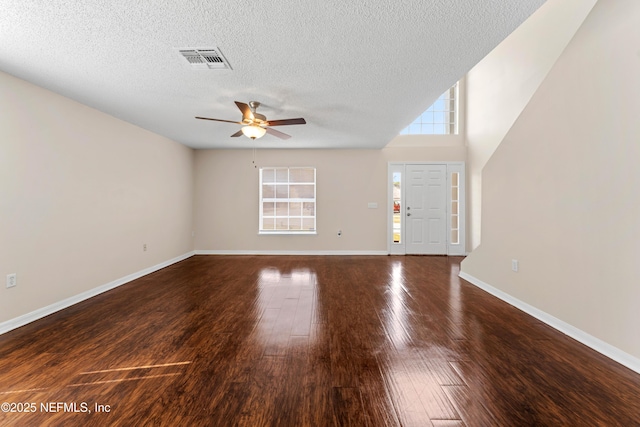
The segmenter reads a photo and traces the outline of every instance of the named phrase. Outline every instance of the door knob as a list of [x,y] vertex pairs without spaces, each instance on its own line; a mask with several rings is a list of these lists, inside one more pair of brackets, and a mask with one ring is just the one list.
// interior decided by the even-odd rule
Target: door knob
[[411,213],[407,213],[407,216],[411,216]]

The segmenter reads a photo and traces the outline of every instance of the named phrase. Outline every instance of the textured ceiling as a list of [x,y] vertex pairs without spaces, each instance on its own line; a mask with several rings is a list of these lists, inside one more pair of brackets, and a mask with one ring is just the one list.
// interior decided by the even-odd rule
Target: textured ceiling
[[[194,148],[290,147],[295,148],[381,148],[529,16],[545,0],[377,0],[346,2],[342,0],[307,1],[303,0],[166,1],[92,0],[0,0],[0,66],[1,70]],[[304,117],[308,125],[276,128],[293,136],[285,142],[268,135],[254,142],[246,138],[230,138],[240,127],[234,124],[195,120],[196,115],[237,121],[242,117],[234,102],[259,101],[264,105],[257,111],[272,119]],[[234,70],[229,71],[193,70],[177,50],[188,47],[218,47]]]

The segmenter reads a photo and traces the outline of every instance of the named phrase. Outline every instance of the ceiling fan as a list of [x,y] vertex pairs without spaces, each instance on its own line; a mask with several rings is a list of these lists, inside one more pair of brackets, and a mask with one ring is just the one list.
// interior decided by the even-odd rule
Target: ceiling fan
[[267,133],[281,139],[288,139],[292,136],[271,128],[271,127],[276,126],[306,124],[305,118],[274,120],[269,120],[263,115],[256,112],[256,110],[261,104],[256,101],[252,101],[248,104],[235,101],[243,116],[242,121],[234,121],[202,117],[196,117],[196,119],[208,120],[231,123],[239,124],[244,126],[230,137],[238,137],[243,134],[248,137],[254,140],[263,136]]

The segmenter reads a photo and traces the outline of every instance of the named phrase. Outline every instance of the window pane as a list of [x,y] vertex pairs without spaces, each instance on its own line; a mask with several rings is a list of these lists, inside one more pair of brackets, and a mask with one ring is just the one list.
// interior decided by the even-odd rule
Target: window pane
[[394,213],[393,216],[393,239],[394,243],[400,243],[401,241],[401,214],[399,213]]
[[289,228],[292,230],[301,230],[302,228],[302,219],[300,218],[290,218],[289,221]]
[[288,230],[288,219],[286,218],[277,218],[276,223],[276,230]]
[[423,124],[433,124],[434,122],[434,112],[430,111],[425,113],[424,113],[422,117],[423,120],[422,121]]
[[451,186],[458,186],[458,175],[460,175],[456,172],[453,172],[451,176],[452,182]]
[[285,182],[284,183],[288,182],[288,169],[276,169],[276,182],[281,183]]
[[276,208],[276,216],[280,217],[284,216],[285,217],[289,215],[288,209],[289,203],[287,202],[277,202],[276,204],[275,202]]
[[276,185],[276,192],[275,197],[279,199],[286,199],[289,197],[288,192],[289,188],[288,185]]
[[458,229],[458,216],[456,215],[452,215],[451,220],[451,228],[456,229]]
[[262,172],[262,182],[264,183],[275,182],[275,171],[272,169],[263,169]]
[[451,233],[451,243],[454,244],[458,244],[459,242],[459,235],[458,230],[452,230]]
[[262,225],[263,230],[272,230],[276,227],[274,227],[275,222],[274,218],[263,218]]
[[315,185],[310,185],[299,184],[295,185],[290,185],[290,198],[301,198],[312,199],[314,196]]
[[262,195],[263,199],[270,198],[274,198],[275,196],[275,186],[271,185],[263,185],[262,188]]
[[315,230],[315,220],[311,218],[303,218],[302,221],[302,229],[305,230]]
[[292,216],[301,216],[302,214],[302,203],[298,202],[291,202],[289,205],[289,215]]
[[263,215],[266,216],[273,216],[275,213],[275,203],[271,202],[263,202]]
[[290,169],[290,182],[295,183],[305,182],[308,183],[314,182],[314,168],[296,168],[294,169]]
[[458,188],[456,187],[454,187],[450,190],[452,190],[451,199],[454,200],[458,200]]
[[401,190],[402,172],[394,172],[392,177],[393,181],[393,190],[392,194],[393,204],[393,214],[392,235],[394,243],[400,243],[401,241],[402,215],[401,217],[401,202],[402,194]]
[[306,216],[315,216],[315,203],[311,202],[304,202],[303,205],[303,215]]

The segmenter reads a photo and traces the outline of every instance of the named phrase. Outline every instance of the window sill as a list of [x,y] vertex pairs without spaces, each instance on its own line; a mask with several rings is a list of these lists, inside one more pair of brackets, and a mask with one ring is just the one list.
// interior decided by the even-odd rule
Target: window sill
[[317,231],[295,231],[279,230],[276,230],[272,231],[259,231],[258,234],[261,235],[317,235]]

